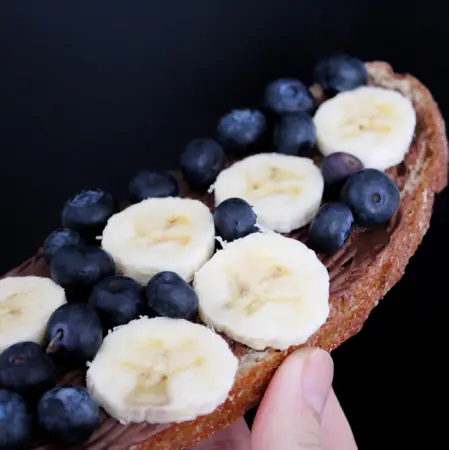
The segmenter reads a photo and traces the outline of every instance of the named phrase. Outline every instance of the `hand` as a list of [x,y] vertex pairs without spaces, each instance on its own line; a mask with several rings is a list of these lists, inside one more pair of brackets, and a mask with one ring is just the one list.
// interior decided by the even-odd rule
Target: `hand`
[[258,409],[253,426],[250,432],[243,418],[228,428],[217,432],[210,438],[195,446],[190,450],[350,450],[356,450],[357,448],[350,426],[332,388],[333,370],[333,363],[329,354],[319,349],[304,348],[290,355],[279,368],[271,381]]

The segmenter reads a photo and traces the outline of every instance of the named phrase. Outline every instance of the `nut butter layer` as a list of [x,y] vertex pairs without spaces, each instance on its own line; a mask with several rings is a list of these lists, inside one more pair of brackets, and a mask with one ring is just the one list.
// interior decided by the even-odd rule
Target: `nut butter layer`
[[[385,227],[372,230],[355,228],[344,246],[336,253],[330,256],[319,256],[328,269],[331,281],[330,314],[326,323],[306,344],[330,351],[358,332],[377,303],[401,278],[409,260],[416,250],[429,226],[435,194],[447,186],[447,144],[443,119],[429,91],[413,76],[395,74],[387,63],[380,62],[367,63],[371,84],[397,90],[411,99],[417,114],[417,125],[413,143],[403,162],[387,171],[401,190],[401,200],[399,208]],[[214,431],[227,427],[258,402],[278,366],[296,347],[282,352],[270,350],[259,352],[225,338],[240,361],[237,378],[227,400],[212,413],[188,422],[169,425],[155,425],[139,424],[123,426],[103,413],[101,425],[88,442],[76,449],[99,449],[182,450],[210,436]],[[11,276],[37,275],[50,276],[41,252],[39,253],[6,275]],[[177,173],[182,187],[181,196],[200,199],[211,208],[213,204],[213,196],[191,190]],[[66,374],[60,383],[84,383],[84,373],[79,371]],[[307,243],[307,230],[303,228],[288,235]],[[37,443],[33,448],[43,450],[58,447]],[[314,91],[319,99],[320,92]]]

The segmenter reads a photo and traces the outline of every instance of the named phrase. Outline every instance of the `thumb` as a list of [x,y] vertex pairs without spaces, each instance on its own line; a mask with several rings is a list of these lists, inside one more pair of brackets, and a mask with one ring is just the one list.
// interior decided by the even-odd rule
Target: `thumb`
[[251,437],[251,448],[255,450],[302,450],[321,449],[321,415],[332,387],[333,371],[333,361],[328,353],[320,349],[305,348],[290,355],[280,367],[274,376],[261,402],[253,425]]

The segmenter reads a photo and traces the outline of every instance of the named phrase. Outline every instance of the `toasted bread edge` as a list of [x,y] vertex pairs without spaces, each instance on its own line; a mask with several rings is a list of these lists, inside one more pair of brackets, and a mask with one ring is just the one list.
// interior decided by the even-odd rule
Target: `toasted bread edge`
[[[379,85],[388,88],[396,89],[407,95],[412,96],[421,125],[419,133],[424,133],[421,163],[414,173],[409,175],[407,190],[403,199],[403,215],[400,228],[392,237],[386,248],[378,254],[375,261],[360,279],[356,280],[338,299],[333,298],[332,303],[342,305],[329,318],[325,325],[305,345],[317,346],[330,351],[360,331],[371,311],[392,287],[401,279],[409,260],[413,255],[421,242],[429,226],[434,202],[434,196],[446,187],[448,179],[448,147],[444,122],[438,107],[430,92],[419,80],[408,74],[396,74],[390,65],[384,62],[371,62],[366,64],[371,78]],[[148,441],[132,448],[136,450],[180,450],[185,449],[211,436],[215,431],[228,427],[259,402],[275,371],[286,357],[299,347],[293,347],[284,352],[267,351],[263,352],[251,352],[241,358],[239,372],[226,402],[211,413],[189,422],[174,424],[155,435]]]

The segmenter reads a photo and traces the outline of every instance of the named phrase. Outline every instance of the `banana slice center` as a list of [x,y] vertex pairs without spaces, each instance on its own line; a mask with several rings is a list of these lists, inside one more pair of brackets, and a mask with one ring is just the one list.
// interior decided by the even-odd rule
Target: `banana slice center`
[[246,178],[246,196],[248,200],[254,202],[268,196],[281,195],[298,196],[302,191],[301,183],[305,177],[298,174],[277,166],[270,166],[261,174],[249,174]]
[[355,108],[344,115],[346,119],[342,122],[341,127],[343,139],[350,138],[358,136],[362,133],[375,133],[386,134],[392,132],[392,120],[394,116],[394,112],[392,106],[383,102],[377,102],[370,105],[370,108],[363,109],[359,108]]
[[138,246],[143,245],[148,247],[160,244],[169,243],[175,243],[184,246],[190,243],[191,238],[188,232],[189,220],[184,216],[175,215],[160,219],[162,223],[158,224],[154,224],[154,217],[150,217],[143,215],[135,219],[134,226],[134,241]]
[[25,292],[17,292],[9,295],[3,299],[0,303],[0,331],[7,327],[10,328],[10,322],[11,318],[18,318],[22,316],[24,312],[24,308],[19,301],[27,300],[26,299],[29,293]]
[[228,300],[224,303],[224,307],[231,310],[237,309],[242,312],[248,317],[252,316],[270,303],[280,304],[284,303],[297,304],[298,300],[297,289],[291,289],[298,282],[290,269],[279,263],[259,255],[257,256],[246,257],[245,266],[252,269],[247,273],[243,274],[232,269],[228,269],[227,274],[229,278],[230,288],[230,294]]
[[135,382],[134,386],[126,397],[128,403],[136,405],[147,405],[162,406],[170,403],[169,388],[170,378],[186,371],[199,368],[203,365],[204,361],[202,357],[192,357],[186,360],[186,356],[196,345],[196,341],[187,338],[169,348],[162,340],[153,339],[137,346],[139,347],[138,354],[147,354],[148,360],[152,362],[148,364],[141,361],[127,361],[122,363],[121,367],[131,373],[135,376]]
[[164,405],[169,402],[167,390],[168,368],[167,355],[163,354],[158,356],[149,367],[141,364],[123,363],[122,367],[136,373],[136,379],[134,388],[127,394],[127,401],[134,404],[143,404]]

